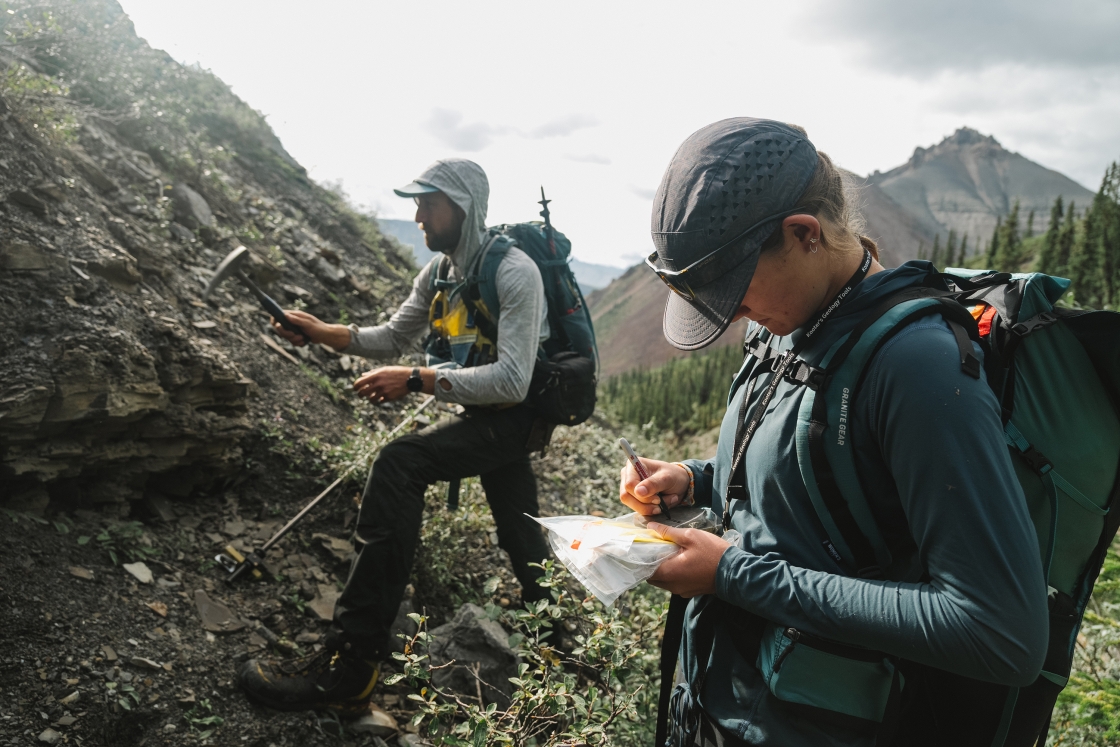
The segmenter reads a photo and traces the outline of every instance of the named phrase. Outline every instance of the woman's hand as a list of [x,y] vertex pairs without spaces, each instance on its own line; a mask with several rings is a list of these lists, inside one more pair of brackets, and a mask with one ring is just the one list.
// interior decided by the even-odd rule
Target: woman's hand
[[314,316],[305,312],[296,310],[285,310],[284,313],[291,322],[299,326],[305,334],[301,335],[290,331],[281,326],[274,317],[271,321],[272,327],[276,334],[296,346],[302,346],[310,342],[328,345],[338,351],[344,350],[350,343],[350,329],[343,325],[325,323]]
[[647,526],[662,537],[671,540],[682,548],[680,553],[662,562],[653,576],[649,579],[649,583],[685,598],[716,593],[715,578],[720,559],[730,545],[718,536],[701,530],[673,528],[651,521]]
[[660,504],[664,504],[671,510],[686,498],[690,480],[687,472],[681,465],[644,458],[642,462],[651,477],[641,482],[632,464],[628,461],[621,471],[620,482],[620,502],[643,516],[657,515],[661,513]]

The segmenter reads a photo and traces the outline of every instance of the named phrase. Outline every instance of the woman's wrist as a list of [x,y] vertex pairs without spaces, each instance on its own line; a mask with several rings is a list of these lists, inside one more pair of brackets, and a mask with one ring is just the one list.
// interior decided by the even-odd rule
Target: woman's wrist
[[686,491],[682,491],[683,495],[681,503],[678,505],[685,506],[692,506],[695,502],[695,481],[693,471],[685,464],[681,462],[675,462],[674,464],[682,468],[687,476],[688,483]]

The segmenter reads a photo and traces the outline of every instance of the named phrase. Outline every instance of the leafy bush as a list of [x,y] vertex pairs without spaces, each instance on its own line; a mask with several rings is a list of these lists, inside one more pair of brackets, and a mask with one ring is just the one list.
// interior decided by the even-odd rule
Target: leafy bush
[[[433,667],[426,652],[430,640],[424,616],[412,615],[420,630],[395,657],[402,662],[404,671],[386,679],[388,685],[406,680],[421,690],[408,697],[420,705],[412,723],[424,726],[430,739],[437,745],[481,747],[492,744],[547,747],[563,745],[645,745],[652,740],[651,694],[656,694],[660,631],[668,605],[662,595],[639,592],[630,595],[628,609],[604,609],[600,603],[574,595],[567,586],[567,572],[547,561],[539,584],[551,589],[552,600],[542,600],[523,610],[509,611],[490,605],[489,612],[508,628],[518,631],[510,638],[522,660],[517,677],[510,680],[515,689],[509,707],[501,711],[494,703],[485,707],[432,684]],[[568,630],[575,645],[568,654],[554,643],[557,626]]]

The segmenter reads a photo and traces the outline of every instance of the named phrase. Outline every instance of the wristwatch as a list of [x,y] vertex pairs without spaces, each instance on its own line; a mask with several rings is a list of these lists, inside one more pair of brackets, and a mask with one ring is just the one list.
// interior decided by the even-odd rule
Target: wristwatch
[[411,392],[421,392],[423,389],[423,380],[420,374],[420,368],[413,368],[411,373],[406,382],[407,389]]

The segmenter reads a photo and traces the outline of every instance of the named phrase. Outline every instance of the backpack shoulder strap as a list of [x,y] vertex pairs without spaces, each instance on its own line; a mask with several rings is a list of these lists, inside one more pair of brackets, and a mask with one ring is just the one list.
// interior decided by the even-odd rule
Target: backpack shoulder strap
[[428,282],[429,290],[449,290],[454,284],[448,278],[450,272],[451,264],[450,257],[444,254],[440,254],[429,262],[431,269]]
[[498,266],[514,244],[503,234],[492,229],[488,234],[479,256],[465,281],[466,289],[464,298],[476,311],[475,322],[486,337],[496,343],[497,339],[500,304],[496,286],[496,277]]
[[481,299],[496,324],[500,311],[500,304],[496,284],[496,277],[498,268],[514,244],[506,235],[494,233],[489,236],[478,263],[478,269],[471,280],[477,285],[478,291],[477,298]]
[[854,575],[872,578],[889,578],[894,560],[859,482],[850,436],[850,406],[871,361],[884,343],[906,326],[922,317],[939,314],[948,322],[958,347],[962,371],[974,378],[980,378],[980,363],[970,343],[978,338],[975,322],[967,310],[953,299],[950,293],[925,287],[914,287],[892,296],[870,312],[853,331],[836,342],[820,363],[825,375],[817,386],[807,381],[808,390],[799,409],[796,436],[796,451],[803,480],[826,533],[826,549],[836,561]]

